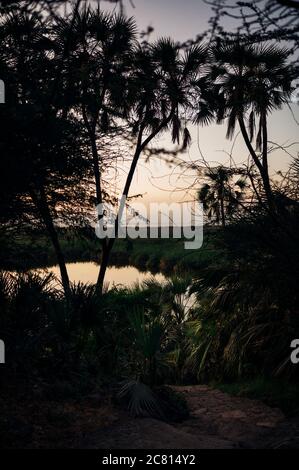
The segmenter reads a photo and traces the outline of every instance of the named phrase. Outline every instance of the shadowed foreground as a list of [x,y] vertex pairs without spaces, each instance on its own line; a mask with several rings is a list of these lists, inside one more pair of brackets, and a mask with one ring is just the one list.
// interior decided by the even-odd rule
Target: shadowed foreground
[[186,397],[191,417],[180,423],[168,423],[150,418],[133,418],[113,405],[110,398],[101,394],[92,394],[79,401],[60,402],[40,400],[24,402],[7,398],[6,402],[9,406],[5,409],[0,424],[1,430],[0,439],[2,448],[68,448],[101,449],[214,449],[241,448],[299,448],[299,421],[298,416],[289,421],[278,408],[271,408],[257,400],[235,397],[203,385],[172,387]]
[[244,398],[232,397],[220,391],[200,386],[194,386],[174,387],[185,395],[190,409],[190,418],[182,423],[176,424],[170,424],[152,419],[129,419],[122,414],[113,425],[95,432],[83,439],[80,446],[86,448],[93,448],[130,449],[135,448],[144,449],[179,448],[208,449],[239,448],[288,447],[299,447],[299,424],[287,422],[283,414],[279,409],[271,408],[258,401]]

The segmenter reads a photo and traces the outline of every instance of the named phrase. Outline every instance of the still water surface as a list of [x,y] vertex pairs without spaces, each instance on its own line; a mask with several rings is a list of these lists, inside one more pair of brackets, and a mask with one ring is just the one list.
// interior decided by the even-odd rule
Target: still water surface
[[[110,287],[123,285],[121,286],[129,287],[137,283],[141,283],[146,280],[153,278],[160,282],[165,281],[165,276],[158,274],[154,275],[149,272],[141,272],[136,268],[131,266],[123,267],[114,267],[110,266],[107,271],[105,281]],[[67,268],[69,275],[70,281],[76,283],[80,282],[93,284],[96,283],[99,270],[99,265],[92,262],[80,262],[76,263],[68,263]],[[54,266],[45,269],[39,269],[35,271],[43,273],[45,271],[49,273],[52,272],[59,279],[60,275],[58,266]]]

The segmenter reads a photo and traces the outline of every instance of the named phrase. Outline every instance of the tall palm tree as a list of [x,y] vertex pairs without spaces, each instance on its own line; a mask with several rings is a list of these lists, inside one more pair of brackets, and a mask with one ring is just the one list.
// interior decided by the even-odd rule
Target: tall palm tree
[[[81,116],[90,142],[96,192],[96,204],[100,205],[104,202],[103,179],[104,166],[99,150],[99,145],[103,136],[115,128],[128,130],[134,145],[131,163],[121,195],[123,202],[129,195],[131,185],[140,156],[152,141],[162,132],[171,129],[173,142],[179,143],[182,135],[184,148],[190,143],[190,134],[183,122],[187,121],[192,99],[195,95],[194,84],[206,71],[207,49],[203,46],[195,46],[183,55],[176,44],[169,39],[162,39],[151,45],[137,44],[135,22],[120,15],[110,15],[84,7],[77,12],[71,23],[69,20],[59,22],[57,33],[61,43],[59,54],[64,56],[67,44],[68,55],[62,74],[62,87],[66,87],[69,102],[66,113],[73,109]],[[114,244],[114,238],[102,240],[102,256],[97,285],[101,291],[111,251]],[[114,225],[117,231],[122,209],[120,209]],[[100,211],[98,218],[100,223],[104,215]]]
[[[132,67],[132,72],[129,83],[129,92],[126,98],[131,107],[127,120],[130,126],[132,136],[135,142],[134,152],[130,167],[122,193],[122,201],[126,200],[129,195],[131,185],[137,165],[142,154],[152,141],[163,132],[170,130],[172,134],[172,141],[179,143],[182,135],[184,148],[190,143],[190,133],[184,124],[189,116],[191,105],[195,92],[195,83],[206,73],[207,49],[203,46],[195,46],[186,53],[182,55],[177,45],[172,40],[163,38],[152,45],[140,46],[135,49]],[[98,288],[102,287],[109,258],[115,239],[110,238],[107,242],[104,250],[98,280]],[[122,214],[123,207],[120,207],[115,223],[117,237],[117,226]]]
[[233,180],[234,172],[222,166],[213,169],[209,169],[206,175],[209,181],[202,186],[198,193],[199,201],[203,204],[203,208],[209,220],[213,219],[217,224],[220,223],[224,226],[226,225],[227,218],[232,216],[235,211],[239,208],[241,200],[243,197],[246,186],[245,180],[241,178],[234,182]]
[[[269,208],[273,208],[273,199],[268,166],[268,115],[274,111],[281,108],[290,98],[292,91],[292,83],[293,75],[292,68],[287,63],[289,51],[272,45],[250,45],[240,42],[218,45],[213,50],[216,66],[212,70],[212,77],[215,82],[215,88],[217,96],[217,120],[220,124],[224,119],[228,118],[227,137],[231,138],[235,131],[236,124],[238,123],[245,143],[260,174]],[[254,149],[253,140],[256,136],[256,146]]]
[[68,53],[67,60],[64,60],[64,65],[61,77],[61,85],[65,88],[66,112],[74,109],[77,115],[81,118],[88,137],[93,165],[96,197],[96,204],[101,204],[103,200],[102,175],[103,163],[99,149],[99,136],[107,134],[114,124],[114,119],[124,117],[128,111],[126,98],[127,80],[132,60],[132,51],[136,41],[136,27],[132,18],[126,18],[121,15],[112,15],[108,13],[103,13],[99,8],[95,10],[85,5],[77,11],[74,17],[63,19],[57,26],[55,32],[55,38],[60,47],[57,55],[64,55],[67,43]]
[[[105,169],[105,163],[100,148],[103,144],[103,139],[108,134],[112,137],[112,132],[120,133],[119,129],[123,129],[122,123],[127,117],[132,106],[131,99],[128,95],[128,81],[132,73],[133,53],[136,46],[136,27],[132,18],[125,18],[122,14],[116,15],[102,12],[99,8],[94,10],[89,6],[83,5],[74,15],[59,22],[54,32],[56,41],[59,45],[58,54],[64,64],[61,76],[61,85],[65,90],[65,113],[74,112],[81,120],[89,142],[95,190],[95,205],[100,208],[109,195],[103,188],[103,176]],[[101,267],[102,271],[108,261],[107,256],[106,239],[102,242],[102,254]],[[99,209],[98,216],[99,224],[103,218],[103,214]],[[103,275],[99,284],[103,288]],[[64,57],[67,49],[67,58]]]

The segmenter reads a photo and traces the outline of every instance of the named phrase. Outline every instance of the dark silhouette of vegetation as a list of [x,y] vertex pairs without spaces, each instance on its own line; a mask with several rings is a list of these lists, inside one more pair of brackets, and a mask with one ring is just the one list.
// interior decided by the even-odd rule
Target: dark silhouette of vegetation
[[[287,65],[288,52],[271,45],[263,45],[255,46],[236,43],[232,45],[225,45],[216,46],[214,51],[216,62],[219,66],[219,71],[212,70],[216,80],[217,100],[217,120],[220,124],[227,117],[227,137],[231,138],[235,131],[237,121],[245,143],[262,180],[267,202],[270,210],[274,210],[272,192],[269,173],[268,148],[268,115],[277,109],[281,109],[282,105],[288,102],[291,96],[293,75],[291,66]],[[251,145],[256,131],[256,149]]]
[[[235,38],[241,35],[248,38],[250,42],[257,43],[267,41],[287,41],[294,47],[294,51],[298,49],[298,35],[299,5],[296,0],[267,0],[239,1],[235,2],[228,0],[220,2],[212,0],[204,0],[207,4],[211,5],[214,14],[210,21],[212,34],[218,36]],[[228,32],[223,26],[223,20],[228,18],[231,20],[233,27]]]
[[241,178],[233,182],[234,172],[224,167],[219,167],[217,168],[208,170],[206,173],[206,177],[209,181],[203,185],[199,191],[198,195],[199,201],[203,204],[203,208],[209,220],[213,220],[217,223],[221,223],[224,228],[227,220],[233,217],[234,213],[239,211],[246,186],[246,181]]
[[[297,2],[279,1],[270,9],[265,28],[260,28],[264,2],[253,1],[254,16],[244,16],[238,34],[221,31],[219,24],[223,10],[217,1],[211,42],[182,47],[170,38],[162,38],[153,43],[139,39],[135,21],[121,13],[106,14],[97,6],[80,1],[68,2],[65,11],[60,2],[44,0],[41,7],[29,0],[24,2],[0,2],[0,77],[6,84],[6,103],[0,105],[0,211],[2,252],[0,258],[0,338],[5,342],[7,362],[1,369],[0,387],[13,392],[22,385],[25,394],[64,400],[81,396],[97,389],[106,389],[115,406],[126,406],[133,415],[180,421],[189,415],[184,400],[164,384],[222,383],[222,387],[234,389],[236,383],[246,384],[252,395],[282,381],[293,390],[298,390],[298,369],[290,360],[290,344],[299,332],[298,302],[299,256],[299,159],[293,158],[288,169],[272,176],[270,155],[273,150],[269,137],[269,116],[290,104],[299,72],[292,62],[294,49],[281,48],[272,42],[276,28],[269,30],[270,19],[292,7],[292,25],[296,25]],[[213,124],[226,124],[228,140],[235,136],[237,126],[249,155],[244,155],[245,164],[211,165],[204,159],[201,165],[180,161],[178,168],[191,168],[196,174],[195,196],[202,204],[207,219],[203,248],[195,251],[184,250],[183,240],[123,240],[118,237],[118,222],[132,197],[132,183],[141,157],[153,158],[164,150],[152,148],[155,141],[167,132],[176,148],[168,151],[174,165],[179,152],[184,153],[191,142],[190,126]],[[163,272],[167,277],[160,284],[154,278],[130,287],[106,287],[104,278],[109,265],[135,265],[140,271]],[[99,265],[97,282],[93,284],[70,283],[67,262],[78,261],[96,261]],[[104,222],[103,203],[114,204],[116,236],[98,241],[94,233],[94,225]],[[108,174],[121,169],[125,172],[123,187],[117,195]],[[60,279],[28,269],[59,264]],[[289,30],[279,38],[296,40],[297,30]],[[298,408],[298,399],[293,399],[291,412]],[[245,32],[246,17],[252,21]],[[286,397],[279,387],[279,397]]]
[[56,62],[51,59],[52,44],[45,36],[45,32],[37,20],[25,14],[13,14],[1,25],[3,78],[7,86],[7,102],[1,108],[1,122],[3,133],[1,145],[1,196],[2,222],[9,224],[18,224],[19,219],[28,225],[38,219],[43,221],[55,249],[65,293],[69,296],[69,282],[63,253],[61,249],[55,226],[54,220],[63,219],[64,224],[75,215],[74,208],[83,204],[82,208],[88,206],[88,190],[85,186],[88,170],[84,139],[80,130],[80,124],[71,117],[61,116],[61,103],[52,103],[51,82],[56,73]]

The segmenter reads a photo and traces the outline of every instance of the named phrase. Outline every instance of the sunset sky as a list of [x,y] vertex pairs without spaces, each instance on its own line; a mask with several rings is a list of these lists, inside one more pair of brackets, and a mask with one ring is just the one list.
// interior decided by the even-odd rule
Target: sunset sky
[[[183,41],[194,38],[208,28],[208,22],[212,12],[209,6],[202,0],[134,0],[134,9],[128,0],[125,1],[127,16],[134,16],[140,31],[146,30],[149,25],[155,29],[150,38],[154,40],[161,36],[169,36],[178,41]],[[156,159],[149,164],[140,164],[132,186],[131,194],[140,193],[146,193],[144,197],[145,201],[156,200],[180,200],[185,197],[186,190],[179,191],[178,188],[184,188],[195,181],[196,174],[188,172],[189,178],[183,177],[179,171],[175,170],[174,175],[170,176],[172,171],[162,162]],[[212,125],[202,128],[190,127],[192,138],[192,144],[187,153],[180,156],[187,161],[199,160],[201,151],[208,162],[228,164],[232,143],[225,138],[226,130],[225,126]],[[281,145],[289,145],[298,140],[298,126],[288,108],[277,112],[270,118],[269,135],[269,140]],[[277,150],[270,156],[270,164],[272,172],[285,169],[291,158],[289,154],[282,150]],[[243,144],[241,137],[236,139],[233,154],[234,160],[238,163],[246,161],[248,153]],[[154,143],[157,146],[165,145],[173,148],[169,138],[165,135],[160,141]],[[299,144],[288,147],[288,152],[295,156],[299,150]],[[298,105],[293,104],[292,109],[299,122],[299,112]],[[106,1],[101,1],[102,9],[113,9]],[[163,191],[157,188],[164,187]]]

